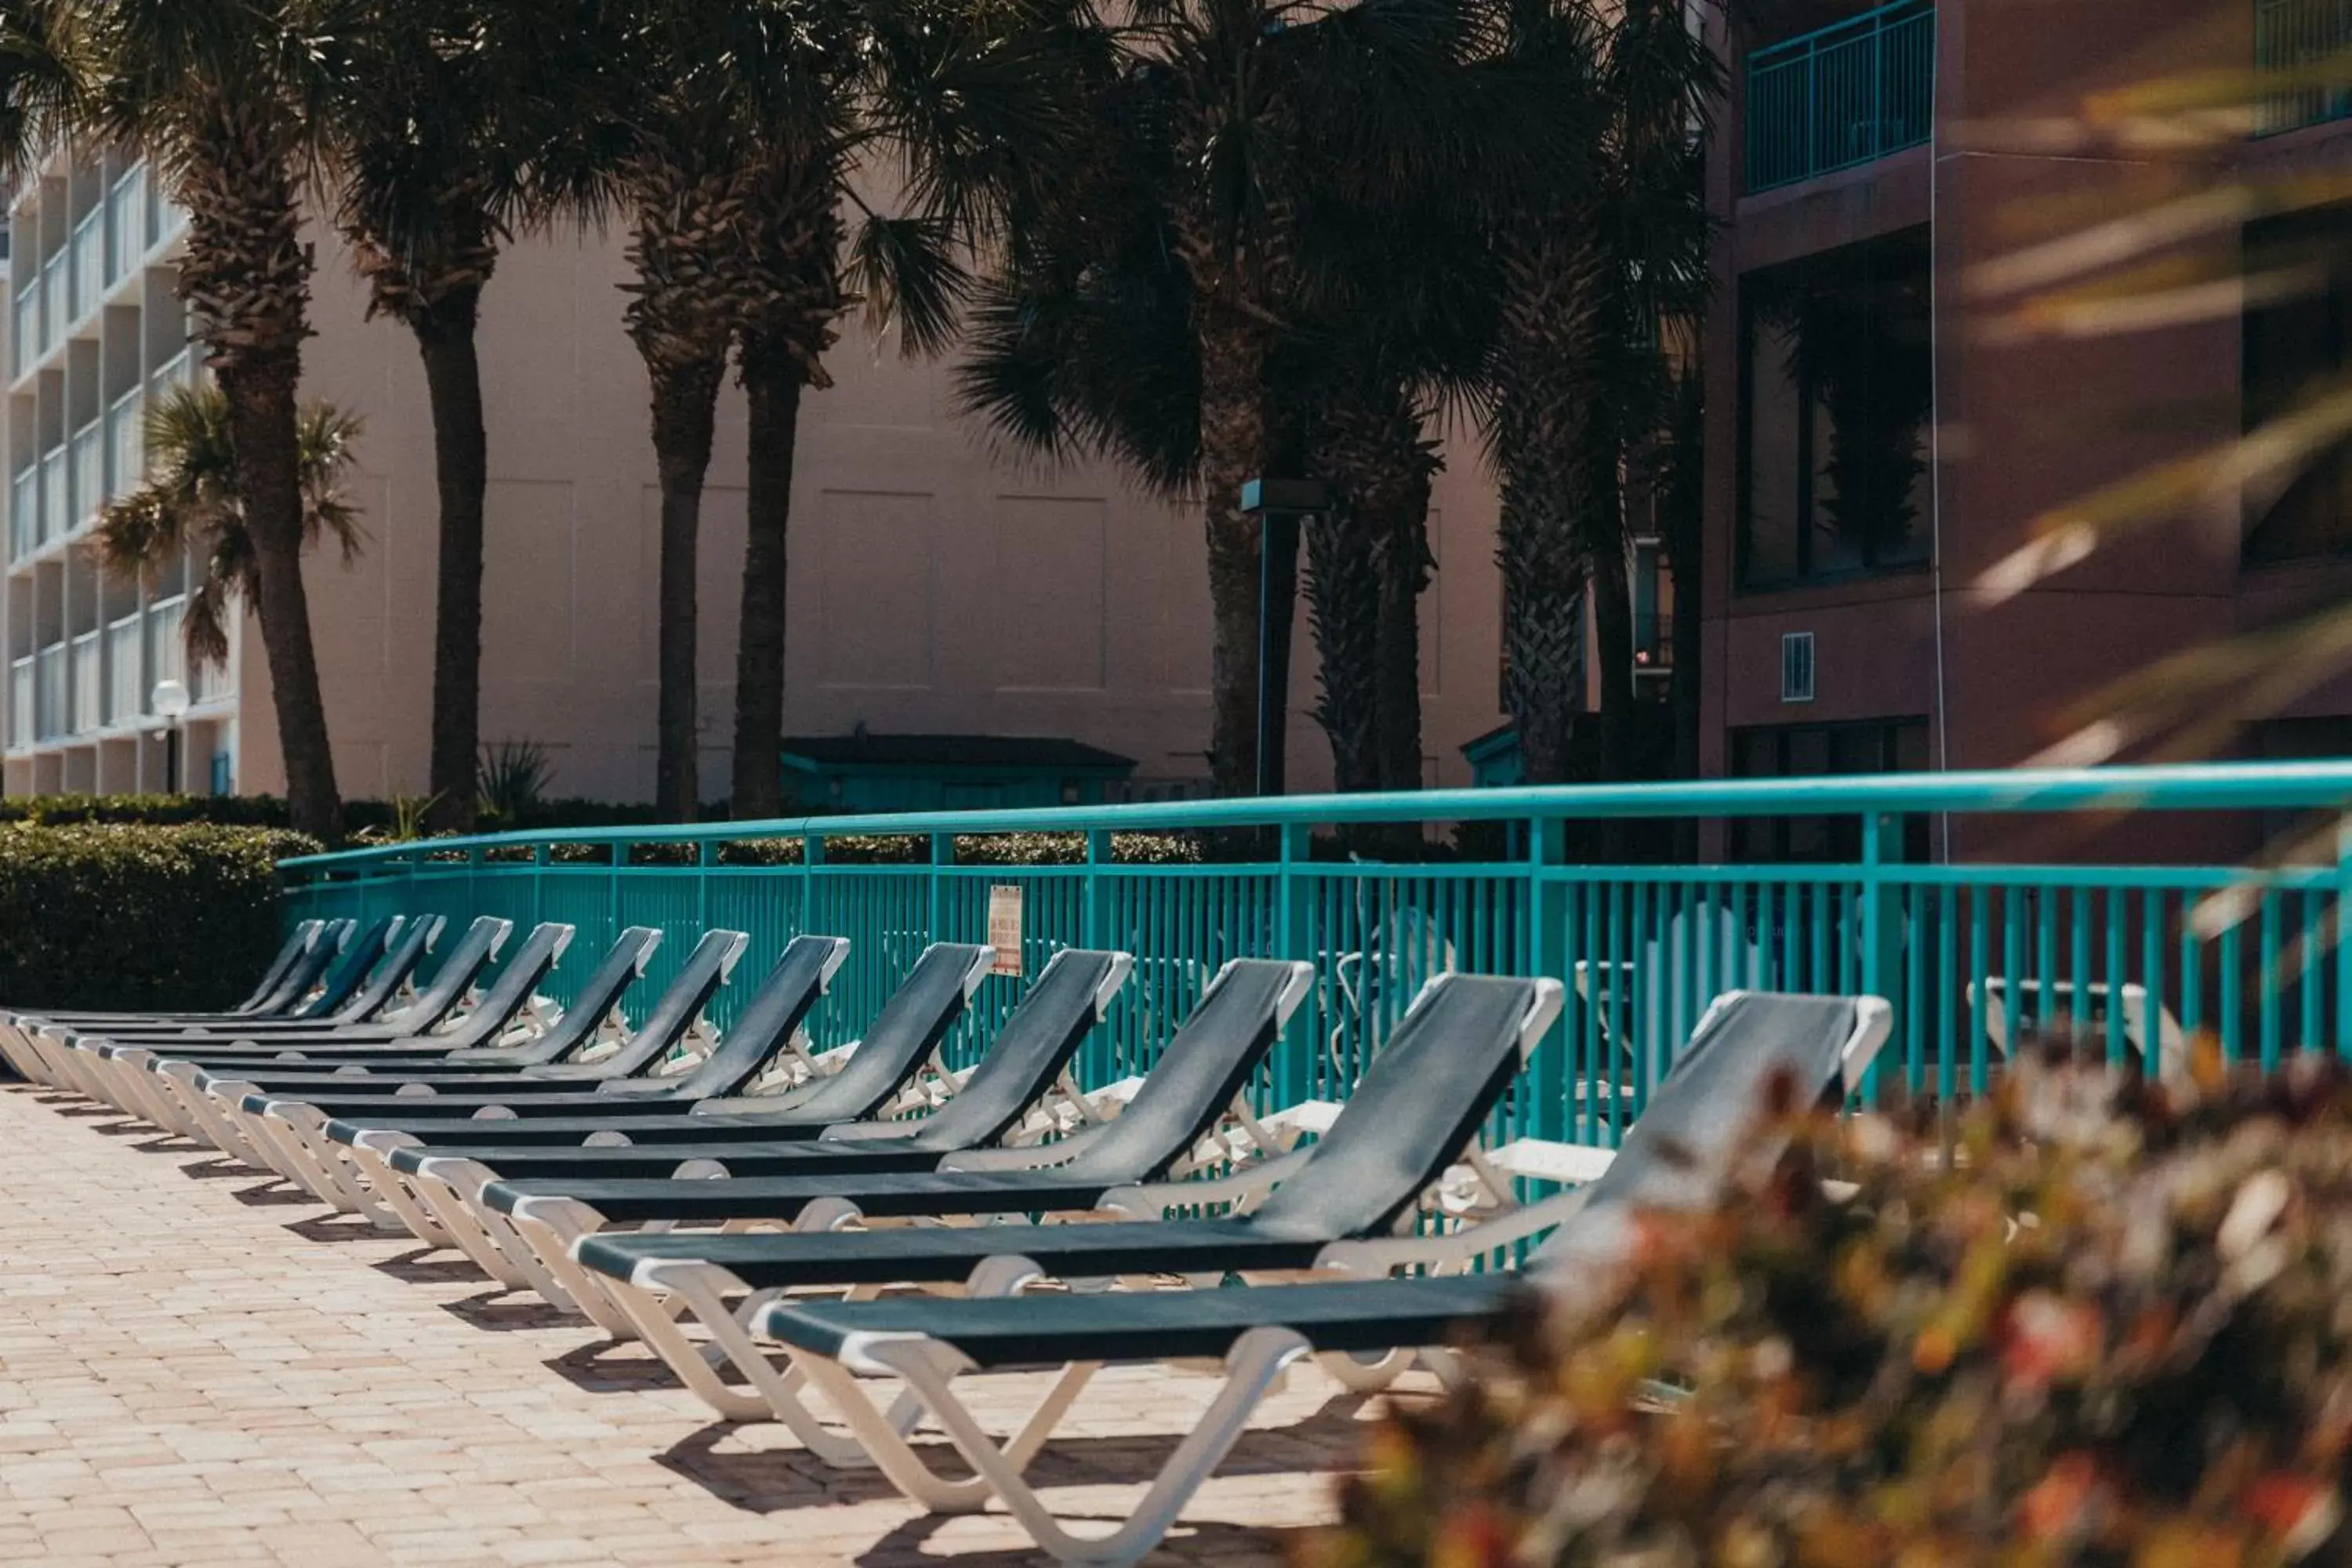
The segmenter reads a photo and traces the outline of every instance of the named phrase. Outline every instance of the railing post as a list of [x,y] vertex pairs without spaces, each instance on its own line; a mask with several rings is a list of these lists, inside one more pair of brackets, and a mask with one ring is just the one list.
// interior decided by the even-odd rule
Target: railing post
[[[1333,982],[1324,955],[1313,952],[1309,905],[1311,889],[1306,868],[1311,860],[1311,830],[1305,822],[1286,822],[1279,826],[1274,938],[1277,952],[1267,956],[1314,963],[1325,988]],[[1313,1096],[1317,1053],[1313,1047],[1319,1021],[1308,1016],[1315,1010],[1304,1007],[1289,1021],[1279,1054],[1276,1105],[1296,1105]]]
[[[1086,872],[1082,890],[1082,914],[1085,946],[1099,950],[1112,946],[1112,897],[1108,870],[1114,859],[1112,835],[1108,830],[1091,830],[1086,834]],[[1152,955],[1136,954],[1139,960]]]
[[717,844],[709,838],[696,841],[695,865],[697,868],[698,920],[699,929],[707,932],[711,927],[710,914],[711,868],[717,864]]
[[[551,859],[550,846],[542,842],[533,847],[532,904],[532,921],[534,926],[543,922],[546,885]],[[617,927],[613,934],[617,935]]]
[[2338,1058],[2352,1055],[2352,930],[2347,930],[2347,918],[2352,918],[2352,812],[2339,815],[2336,837],[2336,921],[2333,933],[2336,963],[2336,1021],[2334,1049]]
[[[1906,999],[1902,994],[1904,977],[1905,908],[1899,887],[1890,887],[1891,879],[1904,860],[1904,817],[1894,813],[1874,813],[1862,819],[1861,985],[1864,993],[1885,998],[1893,1005],[1896,1033],[1904,1027]],[[1865,1103],[1877,1103],[1879,1084],[1878,1065],[1874,1061],[1862,1087]]]
[[[1526,876],[1528,879],[1528,951],[1521,956],[1525,973],[1537,976],[1573,974],[1575,955],[1567,951],[1567,887],[1551,870],[1566,862],[1566,819],[1558,816],[1533,818],[1528,825]],[[1561,1140],[1566,1134],[1570,1101],[1569,1045],[1573,1003],[1537,1048],[1532,1062],[1533,1108],[1521,1108],[1519,1119],[1527,1134],[1546,1140]]]
[[944,931],[946,910],[945,889],[947,880],[939,868],[955,863],[954,840],[952,834],[934,833],[929,837],[929,862],[931,868],[928,874],[927,895],[928,942],[946,941]]
[[807,934],[815,931],[814,913],[817,875],[825,859],[824,839],[818,834],[808,833],[803,835],[803,882],[800,921],[796,934]]

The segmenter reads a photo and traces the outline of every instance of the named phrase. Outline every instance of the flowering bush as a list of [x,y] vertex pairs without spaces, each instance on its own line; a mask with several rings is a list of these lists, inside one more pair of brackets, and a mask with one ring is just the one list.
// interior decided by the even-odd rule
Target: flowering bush
[[1552,1563],[1621,1568],[1865,1568],[1964,1563],[2215,1568],[2348,1559],[2342,1496],[2352,1396],[2352,1081],[2337,1065],[2310,1060],[2264,1080],[2201,1066],[2197,1085],[2170,1092],[2093,1068],[2023,1065],[1959,1121],[1948,1161],[1934,1139],[1874,1120],[1798,1114],[1766,1118],[1756,1159],[1711,1213],[1643,1215],[1623,1274],[1577,1305],[1529,1297],[1469,1358],[1470,1380],[1430,1406],[1395,1408],[1370,1437],[1368,1473],[1345,1484],[1342,1526],[1305,1549],[1315,1568]]

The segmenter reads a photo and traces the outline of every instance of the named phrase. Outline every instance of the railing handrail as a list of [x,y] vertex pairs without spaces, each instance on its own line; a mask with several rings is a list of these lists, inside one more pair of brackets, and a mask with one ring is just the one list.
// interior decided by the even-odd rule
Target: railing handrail
[[2229,810],[2352,807],[2352,763],[2269,763],[2001,770],[1767,780],[1706,780],[1663,784],[1547,786],[1241,798],[1223,801],[795,817],[741,823],[542,830],[438,838],[289,858],[283,868],[342,869],[417,856],[542,844],[724,843],[747,839],[1247,828],[1376,823],[1847,815],[2019,814],[2091,810]]
[[1891,0],[1869,11],[1748,53],[1747,61],[1750,70],[1780,64],[1782,57],[1795,58],[1882,29],[1891,23],[1935,9],[1935,0]]
[[105,623],[105,630],[119,630],[127,626],[134,627],[140,625],[143,614],[136,609],[126,615],[109,621]]
[[132,387],[111,401],[107,407],[110,415],[121,412],[128,404],[143,395],[144,388],[139,384]]

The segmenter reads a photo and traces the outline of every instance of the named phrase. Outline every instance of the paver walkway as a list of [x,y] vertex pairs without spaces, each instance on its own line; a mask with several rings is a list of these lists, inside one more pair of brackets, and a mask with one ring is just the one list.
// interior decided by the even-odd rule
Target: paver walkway
[[[213,1154],[61,1095],[0,1084],[0,1561],[75,1564],[655,1563],[1004,1563],[1038,1561],[1006,1518],[924,1516],[876,1475],[830,1470],[797,1449],[780,1427],[718,1425],[639,1352],[598,1342],[594,1331],[494,1287],[456,1257],[378,1234]],[[1310,1370],[1278,1396],[1192,1510],[1163,1559],[1236,1567],[1280,1562],[1294,1531],[1328,1516],[1334,1470],[1352,1449],[1369,1409]],[[1066,1516],[1115,1519],[1213,1390],[1210,1379],[1126,1368],[1090,1385],[1074,1442],[1050,1452],[1036,1472]]]

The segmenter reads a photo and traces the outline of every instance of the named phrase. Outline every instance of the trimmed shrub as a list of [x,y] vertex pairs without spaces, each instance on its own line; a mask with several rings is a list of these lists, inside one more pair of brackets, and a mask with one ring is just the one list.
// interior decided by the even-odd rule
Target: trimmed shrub
[[280,943],[277,859],[319,851],[316,841],[287,831],[256,827],[104,825],[47,826],[20,823],[0,826],[0,998],[16,1005],[65,1008],[210,1010],[233,1005],[248,991]]
[[2352,1082],[2339,1065],[2311,1060],[2265,1081],[2206,1070],[2200,1088],[2169,1092],[2094,1069],[2022,1068],[1959,1121],[1956,1157],[1874,1119],[1782,1116],[1787,1152],[1756,1159],[1712,1213],[1639,1216],[1633,1258],[1615,1280],[1580,1272],[1576,1300],[1528,1299],[1506,1329],[1471,1352],[1467,1383],[1428,1406],[1398,1405],[1370,1438],[1368,1474],[1345,1485],[1342,1526],[1303,1549],[1313,1568],[1405,1564],[1748,1565],[1814,1568],[1959,1563],[2235,1568],[2347,1558],[2342,1493],[2352,1432]]

